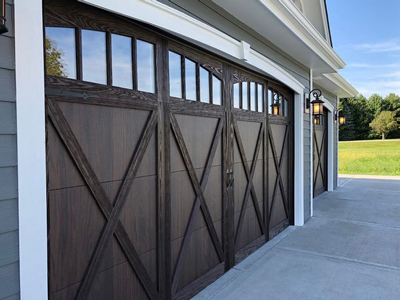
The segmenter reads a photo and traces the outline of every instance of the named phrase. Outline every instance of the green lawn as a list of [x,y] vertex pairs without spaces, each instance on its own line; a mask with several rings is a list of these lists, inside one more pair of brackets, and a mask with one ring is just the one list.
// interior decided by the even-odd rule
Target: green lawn
[[400,175],[400,139],[395,140],[384,140],[343,142],[339,142],[339,173],[342,174],[365,175]]

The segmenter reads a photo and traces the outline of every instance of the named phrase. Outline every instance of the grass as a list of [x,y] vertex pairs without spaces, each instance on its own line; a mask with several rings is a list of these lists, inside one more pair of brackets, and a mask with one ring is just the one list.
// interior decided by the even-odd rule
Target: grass
[[400,175],[400,139],[395,140],[383,140],[363,141],[343,142],[339,142],[339,174],[366,175]]

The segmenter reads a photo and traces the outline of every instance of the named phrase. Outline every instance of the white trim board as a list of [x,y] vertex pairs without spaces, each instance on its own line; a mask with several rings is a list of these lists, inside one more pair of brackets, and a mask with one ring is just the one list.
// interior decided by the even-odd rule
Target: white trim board
[[20,300],[48,300],[47,257],[47,217],[46,194],[46,157],[45,124],[45,100],[44,81],[42,0],[17,0],[14,8],[15,18],[16,99],[17,113],[18,178],[19,235],[20,281]]
[[328,178],[327,183],[327,191],[333,191],[334,189],[334,131],[335,125],[334,127],[335,121],[334,122],[335,114],[335,110],[333,105],[327,100],[325,100],[324,106],[328,111],[328,121],[327,127],[328,139],[328,158],[327,156],[328,163],[328,167],[327,174]]

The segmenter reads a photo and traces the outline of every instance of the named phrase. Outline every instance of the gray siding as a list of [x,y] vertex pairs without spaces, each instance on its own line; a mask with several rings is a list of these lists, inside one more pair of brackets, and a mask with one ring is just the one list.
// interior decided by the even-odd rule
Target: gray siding
[[10,30],[7,34],[0,36],[0,145],[0,299],[15,300],[19,299],[19,267],[18,238],[18,212],[17,189],[17,165],[16,124],[15,83],[14,31],[13,20],[13,1],[7,0],[7,25]]
[[[199,0],[195,1],[179,0],[158,0],[161,2],[192,16],[203,22],[220,30],[239,41],[243,40],[249,43],[253,49],[264,55],[279,65],[293,76],[306,87],[305,91],[309,91],[310,82],[309,69],[291,57],[285,54],[284,50],[278,48],[271,42],[263,37],[243,23],[233,17],[210,0]],[[310,134],[309,115],[304,115],[304,178],[305,220],[309,219],[310,215]]]

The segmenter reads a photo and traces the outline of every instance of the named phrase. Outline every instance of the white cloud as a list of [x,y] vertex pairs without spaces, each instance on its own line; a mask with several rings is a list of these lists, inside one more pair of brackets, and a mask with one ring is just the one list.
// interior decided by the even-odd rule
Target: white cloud
[[370,53],[394,52],[400,52],[400,39],[395,38],[397,39],[393,39],[386,41],[374,43],[368,43],[356,45],[354,45],[354,49],[359,50],[364,50]]
[[400,64],[396,63],[388,64],[378,64],[360,63],[351,63],[346,66],[346,69],[351,68],[355,68],[366,69],[364,68],[371,69],[386,69],[390,68],[391,69],[396,68],[400,68]]

